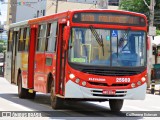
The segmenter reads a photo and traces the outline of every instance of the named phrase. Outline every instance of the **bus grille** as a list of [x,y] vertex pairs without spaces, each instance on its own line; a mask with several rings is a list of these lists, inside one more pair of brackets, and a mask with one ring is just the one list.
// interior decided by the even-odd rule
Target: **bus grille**
[[116,94],[114,95],[110,95],[104,94],[103,95],[102,90],[91,90],[91,94],[94,96],[103,97],[122,97],[126,96],[127,91],[122,90],[118,91],[120,90],[116,91]]
[[106,83],[93,82],[88,82],[89,84],[99,86],[128,86],[130,84],[128,83],[118,83],[110,85],[109,85]]
[[99,75],[104,76],[124,76],[135,75],[139,73],[140,72],[135,71],[121,70],[108,70],[102,69],[104,70],[100,69],[83,69],[82,72],[89,74]]

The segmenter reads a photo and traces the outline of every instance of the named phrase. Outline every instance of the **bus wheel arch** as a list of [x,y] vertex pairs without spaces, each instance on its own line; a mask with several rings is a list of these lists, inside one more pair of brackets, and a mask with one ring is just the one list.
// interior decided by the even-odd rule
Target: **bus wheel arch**
[[19,78],[18,78],[20,74],[21,76],[21,69],[19,67],[17,75],[17,84],[18,86],[18,82]]
[[50,93],[51,91],[52,80],[53,82],[54,80],[52,73],[49,73],[47,77],[47,89],[46,87],[47,93]]
[[18,71],[17,81],[18,87],[18,94],[19,98],[26,98],[27,97],[27,93],[28,93],[27,89],[23,88],[22,85],[22,78],[20,68]]

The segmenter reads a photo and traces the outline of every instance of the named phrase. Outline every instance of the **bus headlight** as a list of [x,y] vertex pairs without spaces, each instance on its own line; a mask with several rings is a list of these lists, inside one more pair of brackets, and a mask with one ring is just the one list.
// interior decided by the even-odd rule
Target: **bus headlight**
[[133,89],[135,87],[135,83],[132,83],[131,86]]
[[74,74],[70,74],[69,77],[70,79],[74,79],[75,77],[75,75]]
[[142,82],[145,82],[146,80],[145,76],[144,78],[143,76],[141,79]]
[[86,82],[84,80],[82,83],[82,86],[86,86]]
[[139,81],[138,80],[137,85],[141,85],[141,81]]
[[80,81],[80,79],[78,78],[74,81],[78,84]]

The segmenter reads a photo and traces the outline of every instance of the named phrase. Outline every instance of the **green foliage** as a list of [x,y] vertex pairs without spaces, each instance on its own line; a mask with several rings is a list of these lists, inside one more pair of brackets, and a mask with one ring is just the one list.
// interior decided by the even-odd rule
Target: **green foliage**
[[[120,9],[125,10],[132,11],[133,12],[137,12],[145,14],[148,14],[149,12],[149,11],[148,7],[144,4],[143,0],[121,0],[120,7]],[[146,0],[146,1],[149,5],[149,1],[151,0]]]
[[7,45],[5,41],[4,40],[0,40],[0,53],[5,52],[7,47]]
[[160,35],[160,30],[156,30],[156,34],[157,36]]
[[[120,9],[134,12],[142,13],[146,15],[149,21],[149,16],[150,12],[148,7],[147,6],[144,2],[143,0],[121,0],[120,7]],[[155,22],[154,20],[155,26],[158,28],[156,29],[160,29],[160,4],[160,0],[154,0],[156,1],[155,10]],[[148,5],[150,5],[150,0],[145,0]],[[157,23],[158,21],[159,23]]]

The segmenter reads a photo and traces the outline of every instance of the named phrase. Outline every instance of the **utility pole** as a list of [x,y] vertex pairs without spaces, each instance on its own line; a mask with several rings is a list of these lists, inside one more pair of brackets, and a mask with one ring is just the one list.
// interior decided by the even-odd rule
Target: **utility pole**
[[[148,65],[147,64],[148,68],[147,66],[148,70],[147,68],[148,77],[147,88],[149,88],[151,83],[151,70],[153,66],[152,63],[152,58],[153,60],[152,55],[152,39],[154,39],[154,37],[156,34],[156,27],[154,27],[154,9],[156,2],[155,4],[155,0],[150,0],[150,5],[147,4],[146,0],[143,0],[145,4],[148,8],[150,13],[149,20],[150,20],[149,25],[149,33],[148,31],[149,36],[151,36],[148,42],[149,42],[150,46],[148,47],[150,47],[148,53],[148,57],[147,61]],[[155,54],[155,58],[156,60],[156,56]]]
[[151,0],[150,3],[150,26],[153,26],[154,22],[154,7],[156,3],[155,4],[155,0]]
[[153,27],[154,23],[154,8],[156,3],[155,0],[150,0],[150,7],[147,3],[146,0],[143,0],[145,4],[149,9],[150,13],[150,19],[149,17],[150,21],[150,24],[149,22],[150,27]]
[[58,11],[58,0],[56,0],[56,6],[55,13],[59,12]]

